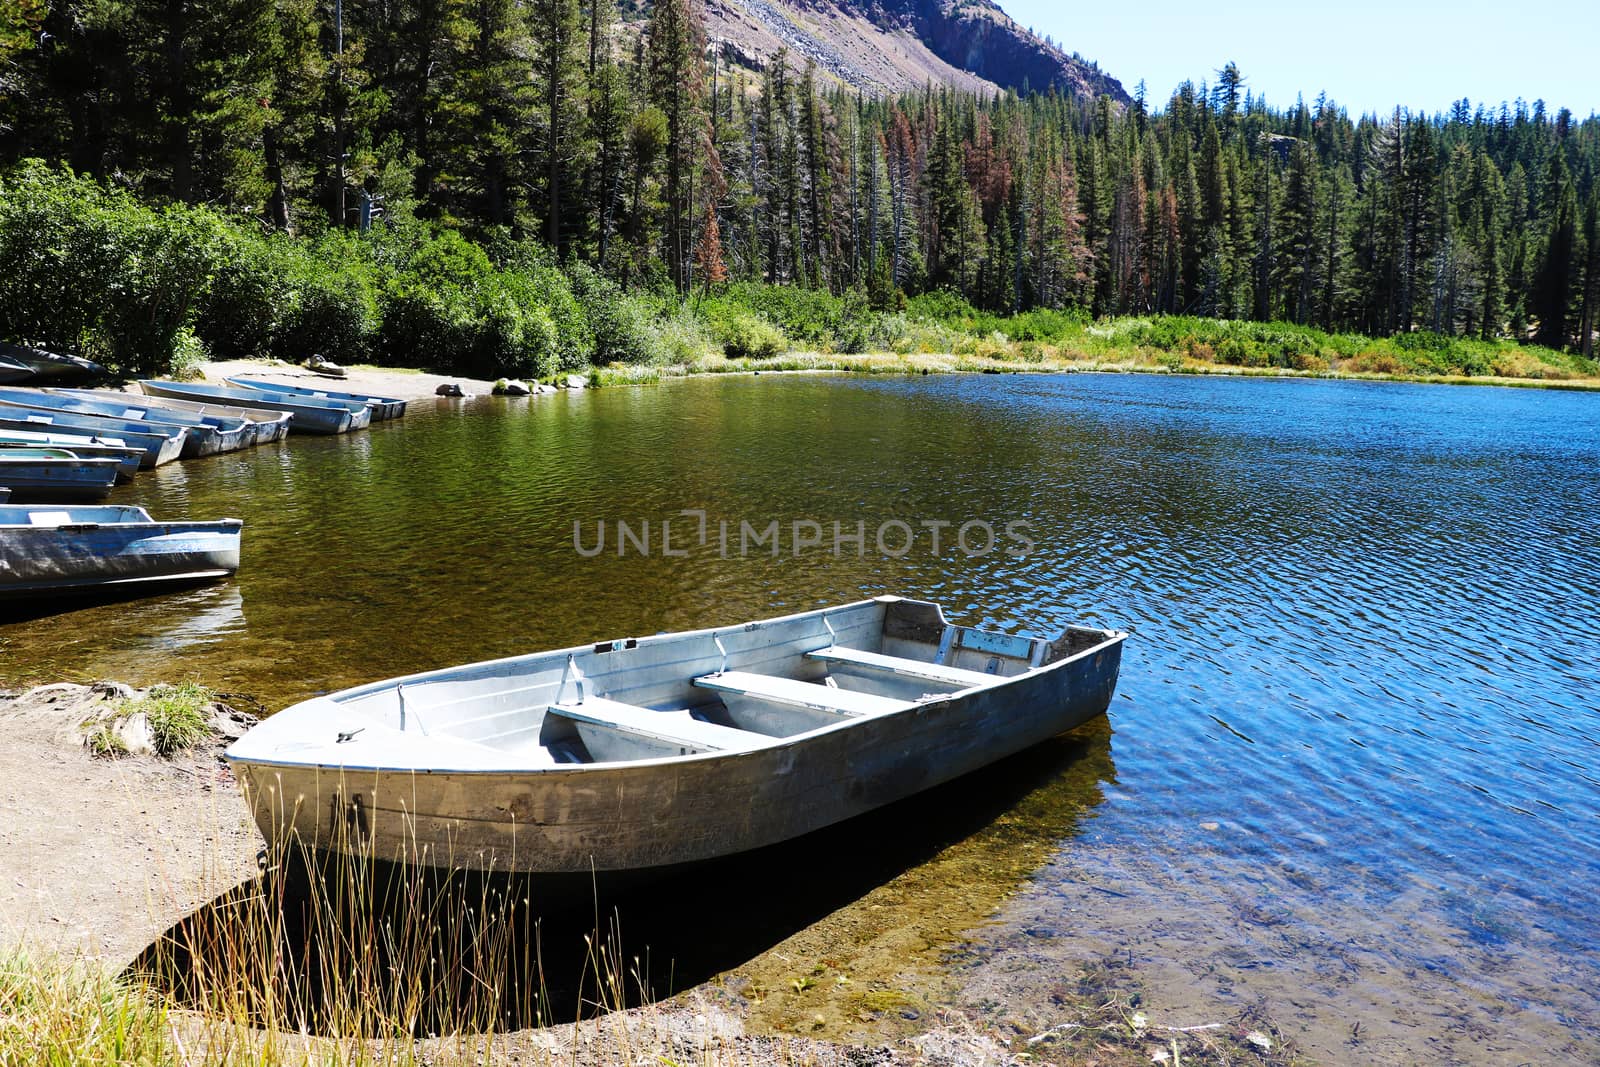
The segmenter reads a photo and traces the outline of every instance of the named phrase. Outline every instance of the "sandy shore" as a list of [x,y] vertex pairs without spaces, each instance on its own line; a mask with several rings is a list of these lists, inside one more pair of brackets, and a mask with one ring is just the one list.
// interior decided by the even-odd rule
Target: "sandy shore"
[[336,378],[279,361],[235,360],[209,363],[203,369],[206,381],[221,383],[226,378],[240,375],[278,383],[356,393],[368,393],[408,400],[433,398],[440,385],[457,384],[468,395],[488,394],[493,388],[493,381],[401,369],[360,366],[347,368],[345,378]]

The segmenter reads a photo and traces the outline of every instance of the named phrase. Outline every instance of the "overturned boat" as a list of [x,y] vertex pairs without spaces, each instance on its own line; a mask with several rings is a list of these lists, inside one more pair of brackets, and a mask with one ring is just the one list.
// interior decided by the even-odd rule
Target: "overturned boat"
[[128,506],[48,507],[13,505],[0,506],[0,599],[53,597],[66,592],[110,591],[131,592],[147,587],[195,583],[231,576],[239,566],[241,520],[158,522],[142,508]]
[[[73,355],[57,353],[27,345],[0,343],[0,382],[12,382],[32,384],[65,384],[90,380],[107,375],[106,369],[98,363]],[[13,367],[22,367],[26,374],[6,373]]]
[[268,841],[388,861],[477,870],[559,872],[639,870],[707,860],[795,838],[976,770],[1105,713],[1116,683],[1125,633],[1073,626],[1053,638],[1017,636],[949,624],[937,604],[882,596],[873,600],[730,627],[618,640],[437,671],[366,685],[303,702],[264,720],[225,752],[256,821]]

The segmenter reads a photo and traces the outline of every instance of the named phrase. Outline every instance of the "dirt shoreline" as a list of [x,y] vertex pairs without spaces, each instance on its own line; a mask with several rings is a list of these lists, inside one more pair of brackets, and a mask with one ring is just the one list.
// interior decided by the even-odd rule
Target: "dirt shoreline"
[[221,757],[222,738],[169,760],[151,755],[111,759],[92,756],[82,742],[77,725],[123,699],[112,687],[54,684],[0,697],[0,727],[7,739],[0,747],[0,948],[94,960],[119,970],[166,928],[213,897],[256,873],[259,842]]

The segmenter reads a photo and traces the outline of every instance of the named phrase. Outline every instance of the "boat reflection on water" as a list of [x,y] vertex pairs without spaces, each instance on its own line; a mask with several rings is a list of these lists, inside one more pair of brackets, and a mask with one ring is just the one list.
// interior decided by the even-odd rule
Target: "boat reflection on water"
[[1102,715],[1076,730],[971,775],[795,841],[648,876],[510,876],[397,870],[387,865],[319,867],[273,860],[264,874],[226,893],[164,932],[129,968],[181,1003],[205,1011],[238,1011],[327,1033],[379,1032],[406,1012],[417,1034],[514,1029],[559,1022],[660,998],[717,979],[729,994],[747,998],[751,1030],[776,1029],[802,992],[807,1018],[823,1012],[843,1024],[828,1031],[836,1039],[875,1014],[884,984],[894,981],[896,1005],[931,1001],[940,959],[1057,853],[1102,799],[1102,783],[1113,780],[1109,723]]

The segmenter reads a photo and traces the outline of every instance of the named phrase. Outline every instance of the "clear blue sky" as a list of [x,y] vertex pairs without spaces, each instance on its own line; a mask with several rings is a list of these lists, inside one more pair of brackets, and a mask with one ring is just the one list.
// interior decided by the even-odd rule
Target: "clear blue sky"
[[1338,0],[1324,4],[1230,0],[1209,4],[1195,0],[1145,0],[1139,3],[1069,2],[1062,0],[997,0],[1012,18],[1097,63],[1132,92],[1142,77],[1153,105],[1162,105],[1182,80],[1215,82],[1215,71],[1231,59],[1239,65],[1248,87],[1279,107],[1291,106],[1300,92],[1309,104],[1322,89],[1352,112],[1387,111],[1398,105],[1428,112],[1442,111],[1462,96],[1487,103],[1544,98],[1551,113],[1565,105],[1581,118],[1600,110],[1600,0],[1523,0],[1519,2],[1386,0]]

